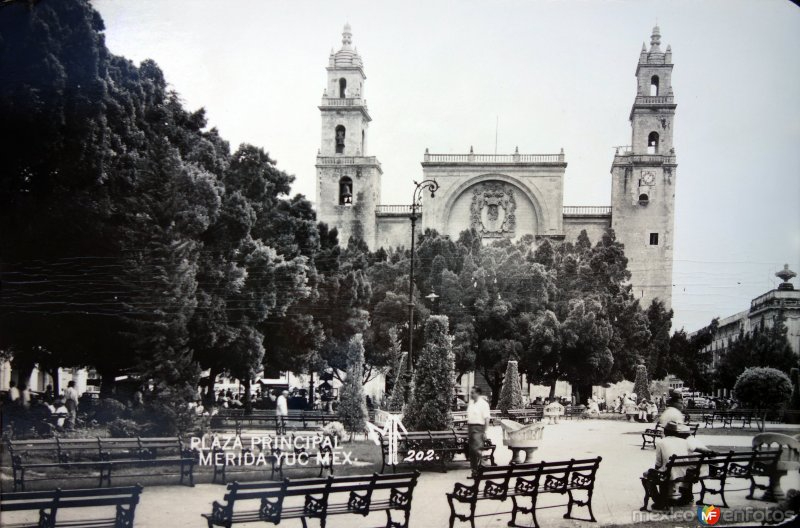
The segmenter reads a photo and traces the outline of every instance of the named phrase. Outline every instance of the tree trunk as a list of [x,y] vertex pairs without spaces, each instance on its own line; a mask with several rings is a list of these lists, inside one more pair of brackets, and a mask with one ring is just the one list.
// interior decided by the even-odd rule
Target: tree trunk
[[310,371],[309,400],[309,408],[312,409],[314,408],[314,400],[315,396],[314,392],[314,374],[313,370]]
[[100,398],[108,398],[113,396],[115,387],[117,372],[116,370],[106,371],[100,372],[101,377]]
[[54,398],[59,396],[61,391],[60,390],[60,383],[59,368],[55,367],[49,371],[49,373],[52,379],[52,388],[53,392],[52,397]]
[[221,369],[218,367],[211,367],[209,374],[209,383],[206,389],[205,398],[205,404],[207,407],[213,404],[215,397],[215,382],[217,377],[220,373]]
[[249,377],[242,381],[245,389],[244,396],[244,409],[246,414],[250,414],[252,412],[251,391],[251,381]]
[[557,379],[555,378],[551,381],[550,386],[549,394],[548,398],[549,400],[553,400],[555,398]]

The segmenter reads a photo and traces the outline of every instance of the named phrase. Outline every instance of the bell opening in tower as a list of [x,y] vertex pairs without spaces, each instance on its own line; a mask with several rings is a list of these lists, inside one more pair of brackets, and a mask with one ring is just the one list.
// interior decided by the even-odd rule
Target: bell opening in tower
[[339,205],[347,206],[351,206],[353,204],[352,191],[352,179],[345,176],[340,179],[339,184]]
[[345,136],[346,130],[343,125],[338,125],[335,129],[335,151],[338,155],[344,153],[345,145]]
[[657,154],[659,147],[659,134],[654,131],[649,134],[648,138],[647,149],[648,154]]
[[656,74],[651,77],[650,92],[650,96],[658,96],[659,94],[659,78]]

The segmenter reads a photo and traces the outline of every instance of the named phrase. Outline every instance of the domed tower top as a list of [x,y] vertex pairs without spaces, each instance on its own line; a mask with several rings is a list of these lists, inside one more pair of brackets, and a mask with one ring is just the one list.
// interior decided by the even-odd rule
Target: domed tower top
[[660,49],[661,37],[659,25],[655,25],[653,29],[651,37],[651,46],[650,51],[658,53],[662,51]]
[[343,28],[342,37],[342,46],[340,50],[334,54],[331,55],[331,66],[339,68],[356,67],[363,67],[363,63],[359,54],[352,46],[352,32],[351,27],[348,22]]

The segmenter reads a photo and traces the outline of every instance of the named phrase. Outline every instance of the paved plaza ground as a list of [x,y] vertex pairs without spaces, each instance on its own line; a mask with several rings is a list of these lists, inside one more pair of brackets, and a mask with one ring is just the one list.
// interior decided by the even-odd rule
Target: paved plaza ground
[[[638,510],[642,502],[642,488],[638,478],[654,461],[654,449],[641,450],[641,432],[645,426],[641,424],[607,420],[575,420],[547,426],[541,448],[537,452],[536,460],[558,460],[602,456],[593,502],[598,524],[562,518],[564,508],[544,510],[537,514],[542,527],[603,526],[625,526],[641,520]],[[146,487],[136,514],[136,526],[143,528],[164,528],[201,527],[206,525],[200,514],[210,512],[212,500],[221,500],[226,488],[218,484],[199,484],[194,488],[172,485]],[[444,527],[448,525],[449,510],[445,496],[456,481],[467,482],[468,469],[462,463],[445,473],[430,471],[423,472],[414,495],[410,526],[417,528]],[[711,448],[722,449],[728,446],[749,447],[755,428],[749,432],[737,430],[709,433],[701,428],[696,437]],[[336,516],[328,521],[328,527],[359,528],[384,525],[386,517],[381,513],[365,518],[354,516]],[[732,509],[767,507],[769,503],[745,499],[746,491],[732,491],[726,494]],[[498,528],[507,526],[509,515],[499,514],[477,519],[476,526],[483,528]],[[499,427],[492,427],[489,434],[498,446],[496,457],[499,464],[510,462],[510,452],[503,446]],[[658,514],[650,514],[647,518],[656,526],[696,526],[698,522],[685,523],[668,521]],[[490,503],[486,501],[478,507],[480,512],[488,513],[509,511],[510,503]],[[783,489],[800,488],[799,475],[791,475],[782,481]],[[768,430],[795,434],[798,429],[792,426],[768,425]],[[541,498],[539,504],[563,502],[563,497]],[[735,480],[729,485],[730,489],[746,488],[746,482]],[[280,523],[289,527],[301,526],[299,519]],[[3,523],[21,520],[20,516],[8,514]],[[530,517],[519,517],[520,524],[530,524]],[[375,445],[374,456],[380,458],[379,449]],[[695,508],[685,508],[684,512],[695,513]],[[68,519],[68,511],[63,511],[60,516]],[[583,516],[580,508],[575,511],[576,516]],[[308,526],[318,526],[313,520]],[[457,522],[455,526],[470,526]],[[263,522],[251,526],[264,526]]]

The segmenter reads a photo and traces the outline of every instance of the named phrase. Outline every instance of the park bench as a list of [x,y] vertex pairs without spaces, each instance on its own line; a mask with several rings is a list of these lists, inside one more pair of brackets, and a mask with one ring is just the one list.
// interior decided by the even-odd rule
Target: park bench
[[[664,437],[664,433],[660,423],[656,423],[655,427],[646,429],[641,435],[643,440],[641,449],[644,449],[649,446],[655,447],[656,440]],[[692,436],[696,436],[697,431],[699,427],[700,423],[687,423],[686,425],[689,429],[689,431]]]
[[539,406],[535,407],[522,409],[510,409],[508,412],[509,418],[520,423],[527,424],[542,420],[543,416],[543,407]]
[[[231,410],[222,410],[211,418],[211,427],[218,430],[232,425],[238,435],[244,427],[255,429],[278,429],[279,424],[278,417],[274,410],[255,410],[247,414],[243,409],[235,409]],[[287,416],[285,416],[286,423],[294,428],[308,429],[326,425],[338,419],[336,414],[320,411],[304,411],[290,410]]]
[[[675,484],[691,488],[697,483],[701,485],[700,497],[696,504],[705,504],[705,494],[719,495],[724,507],[728,507],[725,495],[726,489],[728,479],[744,479],[749,481],[749,491],[748,498],[752,498],[755,489],[760,486],[755,482],[755,477],[766,477],[773,479],[781,452],[780,448],[759,450],[733,451],[726,454],[717,454],[701,453],[684,456],[671,456],[662,470],[652,468],[641,480],[645,491],[644,502],[641,511],[646,511],[650,498],[660,507],[665,506],[663,495]],[[685,475],[673,479],[671,475],[673,467],[685,469]],[[708,473],[702,472],[705,467]],[[716,483],[712,488],[711,483]]]
[[[65,490],[59,489],[52,490],[3,493],[0,497],[0,512],[31,511],[39,510],[38,524],[32,525],[41,528],[67,527],[90,528],[110,527],[117,528],[133,528],[135,510],[142,488],[138,485],[126,487],[121,487]],[[72,516],[68,519],[58,520],[58,513],[61,509],[92,508],[91,516],[77,519]],[[114,514],[100,517],[96,508],[114,506]],[[32,526],[31,522],[13,524],[5,518],[2,526],[10,528],[16,526]]]
[[723,428],[728,427],[733,427],[734,422],[740,421],[742,428],[752,426],[753,417],[757,415],[757,411],[746,409],[740,410],[724,410],[707,412],[702,416],[706,427],[713,428],[716,422],[721,422]]
[[[463,427],[467,427],[467,415],[466,411],[452,411],[453,424],[455,428]],[[502,416],[503,414],[501,410],[497,409],[498,410],[490,410],[490,424],[494,425]]]
[[[301,519],[304,528],[308,519],[319,519],[323,528],[329,516],[349,514],[367,517],[370,513],[385,512],[387,517],[386,527],[408,528],[413,493],[419,474],[418,472],[391,474],[379,474],[290,480],[286,479],[280,482],[232,483],[228,485],[223,504],[215,501],[212,506],[212,514],[202,514],[210,528],[217,526],[229,527],[234,524],[262,522],[277,524],[288,519]],[[392,512],[403,513],[403,521],[393,519]],[[249,508],[241,508],[242,503],[252,503]]]
[[577,406],[569,406],[565,408],[565,412],[564,417],[567,419],[580,418],[584,417],[587,410],[585,407]]
[[[8,440],[7,447],[11,458],[14,490],[24,490],[27,471],[46,471],[60,468],[69,471],[63,478],[93,478],[92,472],[97,472],[99,480],[98,487],[111,484],[111,475],[114,470],[129,467],[150,468],[164,466],[179,466],[181,484],[186,477],[190,486],[194,486],[193,475],[195,456],[191,451],[185,448],[179,437],[129,438],[58,438],[39,440]],[[51,475],[27,480],[50,480]],[[126,474],[126,476],[148,476],[148,474]],[[71,473],[73,469],[79,474]]]
[[[535,510],[540,509],[566,506],[567,511],[563,518],[572,518],[572,511],[575,506],[587,507],[589,514],[589,521],[596,522],[592,509],[592,498],[596,474],[602,459],[599,457],[591,459],[545,462],[490,467],[480,466],[476,475],[471,484],[455,483],[452,493],[446,493],[450,509],[449,527],[452,528],[456,519],[474,524],[475,517],[495,516],[501,513],[512,513],[508,526],[514,526],[519,513],[532,515],[534,526],[539,527]],[[508,512],[498,512],[494,510],[485,514],[476,514],[477,503],[484,500],[504,502],[511,497],[513,508]],[[536,503],[540,494],[559,494],[568,496],[568,503],[541,507]],[[468,506],[467,513],[458,513],[456,503]],[[523,505],[529,501],[531,506]]]
[[[465,429],[453,429],[440,431],[410,431],[402,434],[397,446],[397,465],[404,464],[419,465],[437,463],[441,465],[442,470],[446,471],[448,462],[453,460],[454,456],[460,454],[464,455],[466,460],[469,460],[469,432]],[[395,471],[396,465],[389,455],[389,440],[383,434],[379,433],[382,456],[382,473],[388,465]],[[495,465],[494,454],[497,445],[487,438],[482,449],[482,460],[488,461],[491,465]]]

